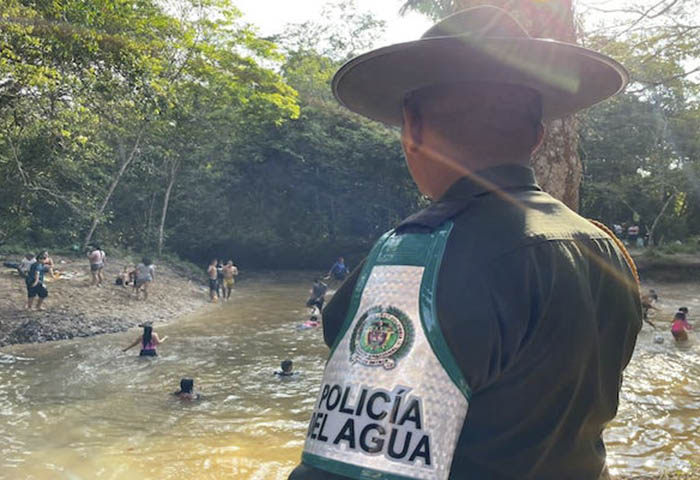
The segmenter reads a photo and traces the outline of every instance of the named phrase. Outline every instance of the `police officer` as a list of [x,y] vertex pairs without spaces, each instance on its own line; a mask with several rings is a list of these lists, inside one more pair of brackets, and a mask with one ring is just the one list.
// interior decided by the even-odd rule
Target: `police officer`
[[356,57],[340,69],[333,81],[335,96],[349,109],[376,120],[402,127],[402,141],[409,169],[420,191],[435,200],[431,206],[405,220],[376,243],[366,260],[339,289],[323,313],[325,339],[331,350],[306,436],[301,464],[291,473],[290,480],[392,479],[583,479],[608,479],[602,430],[616,413],[623,370],[629,361],[641,326],[641,305],[633,263],[608,232],[574,213],[538,187],[528,160],[543,139],[542,121],[563,117],[618,93],[628,81],[624,68],[610,58],[578,46],[532,38],[506,11],[484,5],[461,12],[442,20],[417,41],[390,46]]

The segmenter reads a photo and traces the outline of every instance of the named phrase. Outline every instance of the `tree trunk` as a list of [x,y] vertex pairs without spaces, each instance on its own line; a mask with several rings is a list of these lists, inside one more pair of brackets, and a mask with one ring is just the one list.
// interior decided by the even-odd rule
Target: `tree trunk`
[[89,231],[85,238],[83,248],[87,247],[91,240],[95,230],[113,193],[119,183],[119,181],[134,158],[139,146],[143,133],[143,129],[140,129],[135,142],[128,156],[125,157],[123,153],[119,154],[122,159],[120,168],[112,182],[105,197],[102,202],[99,208],[95,214]]
[[149,208],[146,220],[146,234],[144,239],[144,243],[151,246],[153,237],[153,213],[156,197],[156,192],[154,191],[151,195],[151,199],[149,204]]
[[547,134],[541,147],[533,157],[532,162],[539,184],[548,193],[561,201],[574,210],[578,211],[579,201],[579,190],[582,177],[582,166],[577,149],[576,120],[572,116],[564,119],[552,121],[547,124]]
[[162,249],[164,241],[164,229],[171,192],[174,185],[179,164],[179,160],[171,161],[168,183],[165,194],[159,229],[159,233],[157,249],[158,256],[162,256]]
[[655,246],[654,232],[658,225],[658,223],[664,214],[667,208],[671,203],[676,196],[675,192],[670,195],[663,205],[659,213],[654,220],[651,227],[648,232],[649,237],[648,238],[648,246],[651,247]]

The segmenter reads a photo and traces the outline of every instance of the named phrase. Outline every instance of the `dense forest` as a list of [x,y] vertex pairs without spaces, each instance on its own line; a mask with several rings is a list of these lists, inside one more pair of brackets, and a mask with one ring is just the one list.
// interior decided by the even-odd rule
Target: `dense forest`
[[[214,254],[233,258],[244,267],[326,267],[339,253],[358,260],[379,234],[428,201],[418,195],[405,168],[396,130],[363,119],[337,106],[328,84],[337,67],[354,55],[373,47],[387,25],[347,0],[328,3],[322,20],[290,25],[278,36],[264,39],[230,0],[131,0],[0,0],[0,246],[5,249],[80,249],[89,242],[156,255],[173,253],[199,262]],[[637,222],[650,233],[650,246],[695,241],[700,231],[700,101],[699,97],[700,27],[697,1],[665,1],[635,5],[618,12],[598,12],[599,22],[583,21],[595,8],[575,5],[577,42],[612,55],[629,68],[633,79],[626,92],[571,119],[583,176],[578,204],[581,213],[608,223]],[[436,18],[476,1],[414,0],[395,4]],[[562,0],[546,0],[548,4],[571,6]]]

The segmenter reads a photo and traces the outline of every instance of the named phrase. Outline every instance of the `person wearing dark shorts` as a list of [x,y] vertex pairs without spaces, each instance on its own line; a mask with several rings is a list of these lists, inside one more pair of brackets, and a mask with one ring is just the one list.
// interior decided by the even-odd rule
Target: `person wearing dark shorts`
[[216,302],[218,297],[218,292],[219,286],[217,265],[218,261],[217,259],[212,259],[209,265],[207,270],[209,286],[210,299],[212,302]]
[[92,278],[92,285],[101,285],[103,281],[103,270],[105,262],[106,255],[99,245],[94,245],[88,254],[88,258],[90,263],[90,271]]
[[30,310],[34,301],[34,297],[39,297],[36,307],[37,310],[42,310],[42,304],[44,300],[48,296],[48,292],[44,284],[44,275],[46,271],[45,263],[47,258],[44,254],[37,256],[37,261],[32,264],[26,278],[27,296],[27,309]]
[[122,350],[124,352],[137,345],[141,344],[141,348],[139,356],[153,357],[157,355],[156,347],[165,341],[168,337],[166,336],[161,339],[156,332],[153,332],[151,321],[140,325],[143,329],[142,335],[127,347]]

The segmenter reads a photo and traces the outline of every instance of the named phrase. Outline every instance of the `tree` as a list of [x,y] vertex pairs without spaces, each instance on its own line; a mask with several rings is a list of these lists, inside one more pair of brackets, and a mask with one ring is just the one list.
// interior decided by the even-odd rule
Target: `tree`
[[694,42],[679,41],[673,32],[680,23],[676,22],[668,28],[645,29],[646,20],[642,19],[627,33],[620,35],[615,31],[591,34],[585,37],[586,43],[598,49],[604,49],[628,67],[632,81],[626,92],[585,112],[580,118],[581,153],[586,169],[582,192],[582,209],[587,215],[604,220],[609,224],[633,220],[646,227],[651,247],[668,240],[679,240],[700,232],[698,225],[698,191],[696,177],[700,163],[699,141],[695,132],[700,131],[700,115],[697,80],[689,74],[697,46]]
[[[324,266],[341,252],[355,261],[363,257],[377,236],[415,209],[420,199],[405,168],[397,132],[354,114],[339,106],[330,94],[330,79],[341,63],[358,51],[368,49],[381,32],[379,22],[365,15],[356,15],[352,1],[327,9],[326,21],[332,26],[310,22],[292,26],[277,39],[286,55],[281,70],[285,78],[299,93],[300,118],[278,125],[264,123],[243,126],[248,140],[227,154],[211,160],[208,167],[184,174],[183,196],[174,207],[174,217],[181,221],[174,229],[171,240],[179,251],[198,257],[229,255],[266,267]],[[215,210],[226,222],[212,222],[207,213]],[[180,234],[189,230],[200,232],[197,239]],[[202,190],[208,191],[209,201],[197,200]],[[372,201],[357,201],[370,196]],[[342,40],[352,38],[352,43]]]
[[[571,0],[546,0],[542,1],[520,0],[406,0],[400,11],[414,10],[425,14],[436,20],[466,8],[484,4],[494,5],[510,11],[523,25],[530,34],[535,37],[551,38],[572,43],[576,41],[573,9]],[[533,166],[536,172],[538,181],[544,190],[561,200],[574,210],[579,209],[579,188],[582,175],[582,166],[577,150],[576,120],[573,116],[549,122],[547,126],[547,134],[541,147],[533,158]]]
[[[276,124],[299,115],[295,92],[275,72],[260,63],[282,60],[271,42],[261,39],[238,21],[240,15],[227,0],[195,0],[164,6],[154,0],[134,4],[113,0],[102,2],[67,1],[30,4],[13,0],[5,0],[0,29],[0,175],[9,180],[11,191],[1,197],[4,214],[0,224],[4,237],[30,231],[32,243],[45,243],[48,237],[74,243],[84,231],[83,243],[89,243],[95,234],[162,251],[167,232],[167,214],[182,164],[207,160],[205,152],[225,152],[244,137],[233,134],[245,123],[268,122]],[[162,199],[156,246],[151,244],[155,201]],[[148,212],[145,230],[134,224],[134,209]],[[162,190],[153,187],[164,179]],[[115,196],[122,203],[112,207]]]

